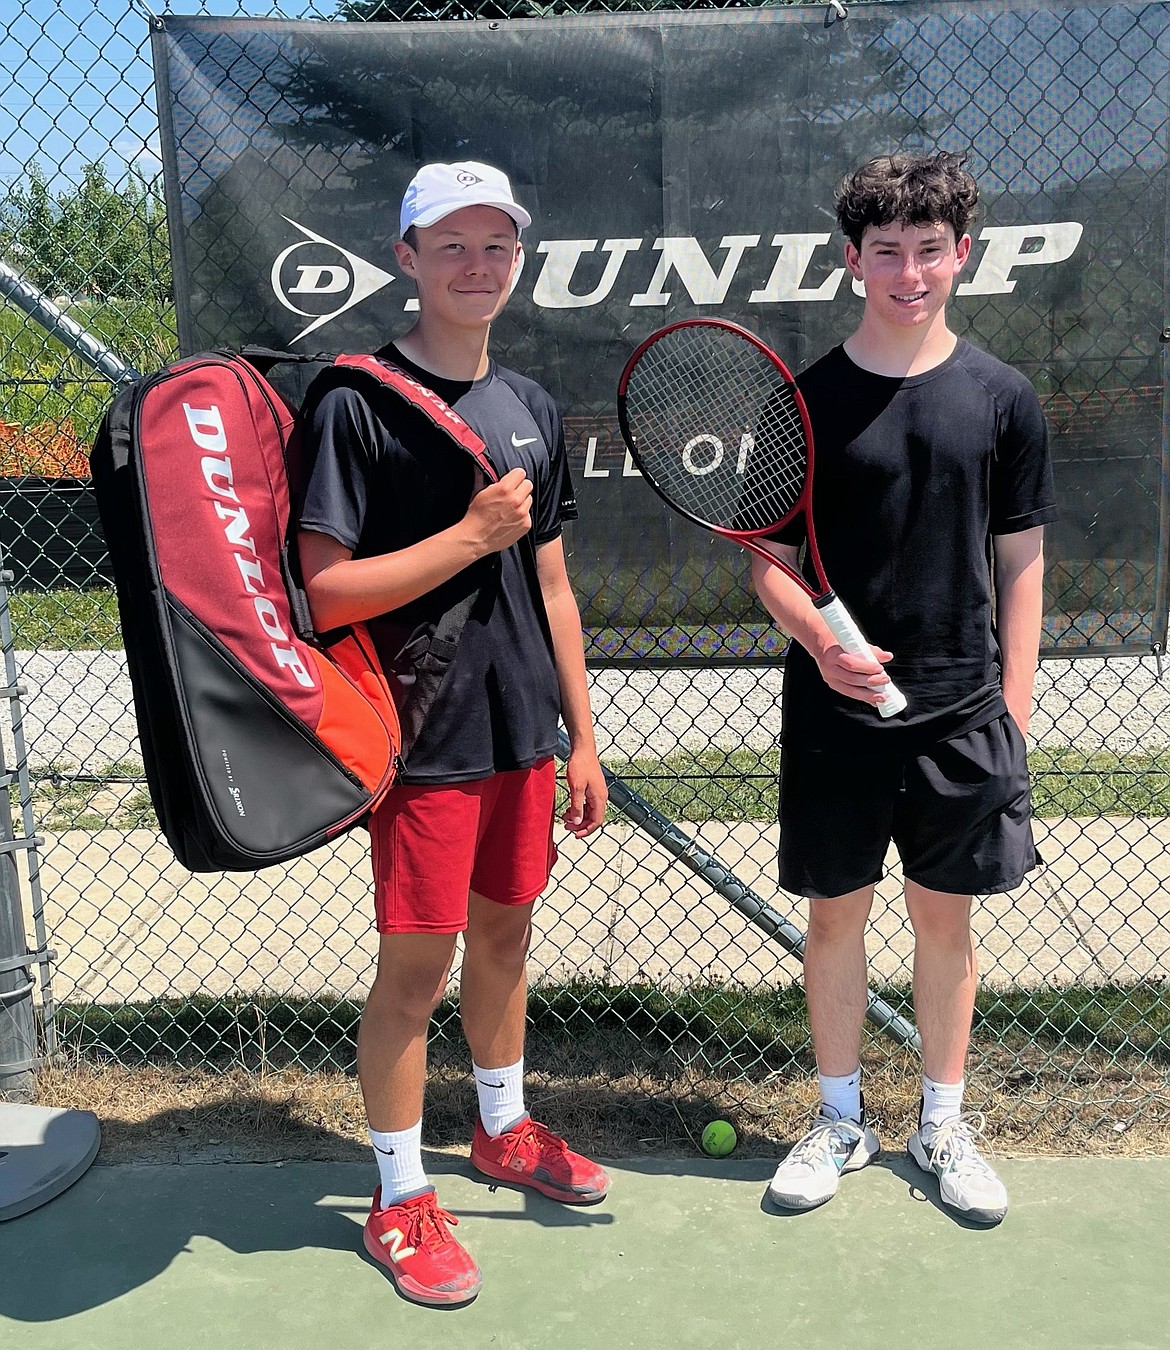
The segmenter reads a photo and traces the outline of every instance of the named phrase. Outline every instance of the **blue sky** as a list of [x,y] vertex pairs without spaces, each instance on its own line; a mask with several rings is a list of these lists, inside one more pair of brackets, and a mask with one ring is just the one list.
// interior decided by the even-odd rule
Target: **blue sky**
[[334,12],[334,0],[174,0],[164,7],[163,0],[0,0],[0,190],[23,179],[32,160],[39,160],[58,190],[78,181],[83,163],[100,159],[116,181],[133,164],[150,173],[158,172],[158,130],[149,47],[147,8],[181,14],[210,13],[225,16],[327,17]]

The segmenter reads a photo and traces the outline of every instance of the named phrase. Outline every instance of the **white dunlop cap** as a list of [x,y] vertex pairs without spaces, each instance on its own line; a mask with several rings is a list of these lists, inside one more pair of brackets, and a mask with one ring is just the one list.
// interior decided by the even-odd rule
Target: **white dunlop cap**
[[456,211],[472,205],[493,206],[507,213],[516,223],[518,231],[531,224],[531,216],[514,199],[508,177],[501,170],[480,162],[469,161],[456,163],[433,163],[423,166],[415,175],[403,196],[400,215],[400,232],[403,236],[411,226],[429,227]]

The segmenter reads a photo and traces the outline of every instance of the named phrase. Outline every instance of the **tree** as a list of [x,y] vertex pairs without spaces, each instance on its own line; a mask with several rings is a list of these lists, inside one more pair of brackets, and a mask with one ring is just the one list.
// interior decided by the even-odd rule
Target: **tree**
[[28,280],[50,294],[98,300],[121,299],[163,307],[171,301],[172,285],[165,207],[160,182],[132,169],[122,187],[112,184],[101,162],[84,165],[81,184],[53,194],[42,166],[35,162],[29,168],[27,181],[12,189],[0,210],[0,253]]

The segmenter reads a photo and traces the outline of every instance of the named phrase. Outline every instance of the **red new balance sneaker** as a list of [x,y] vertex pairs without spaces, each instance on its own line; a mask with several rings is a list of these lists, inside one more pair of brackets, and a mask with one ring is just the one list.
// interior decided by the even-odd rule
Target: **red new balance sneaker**
[[364,1228],[364,1246],[373,1259],[386,1268],[404,1297],[419,1304],[453,1306],[469,1302],[477,1296],[482,1284],[481,1273],[468,1252],[450,1232],[448,1226],[459,1222],[452,1214],[440,1208],[433,1188],[384,1209],[380,1209],[381,1187],[374,1194],[371,1211]]
[[587,1203],[602,1199],[609,1186],[609,1177],[596,1163],[570,1150],[565,1141],[542,1124],[527,1117],[499,1137],[490,1137],[477,1119],[472,1143],[471,1161],[478,1170],[496,1179],[534,1188],[550,1198],[569,1204]]

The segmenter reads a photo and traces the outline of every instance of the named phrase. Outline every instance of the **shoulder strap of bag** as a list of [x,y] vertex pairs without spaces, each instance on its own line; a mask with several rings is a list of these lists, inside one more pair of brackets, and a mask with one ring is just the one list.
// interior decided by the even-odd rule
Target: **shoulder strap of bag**
[[[490,461],[485,444],[475,431],[433,391],[416,380],[405,371],[371,355],[357,355],[341,354],[336,358],[331,374],[330,384],[356,384],[359,388],[363,386],[363,376],[374,381],[392,396],[396,396],[424,413],[432,424],[457,446],[470,455],[489,482],[497,482],[497,475]],[[356,381],[349,377],[358,376]]]
[[[497,482],[497,476],[480,436],[436,394],[403,370],[373,356],[341,354],[314,382],[311,398],[318,398],[329,389],[346,386],[368,393],[376,389],[391,399],[398,399],[422,412],[434,427],[460,449],[471,456],[488,482]],[[416,677],[399,709],[403,740],[402,759],[406,761],[455,656],[462,634],[480,593],[477,587],[441,616],[432,634],[418,638],[405,649]]]

